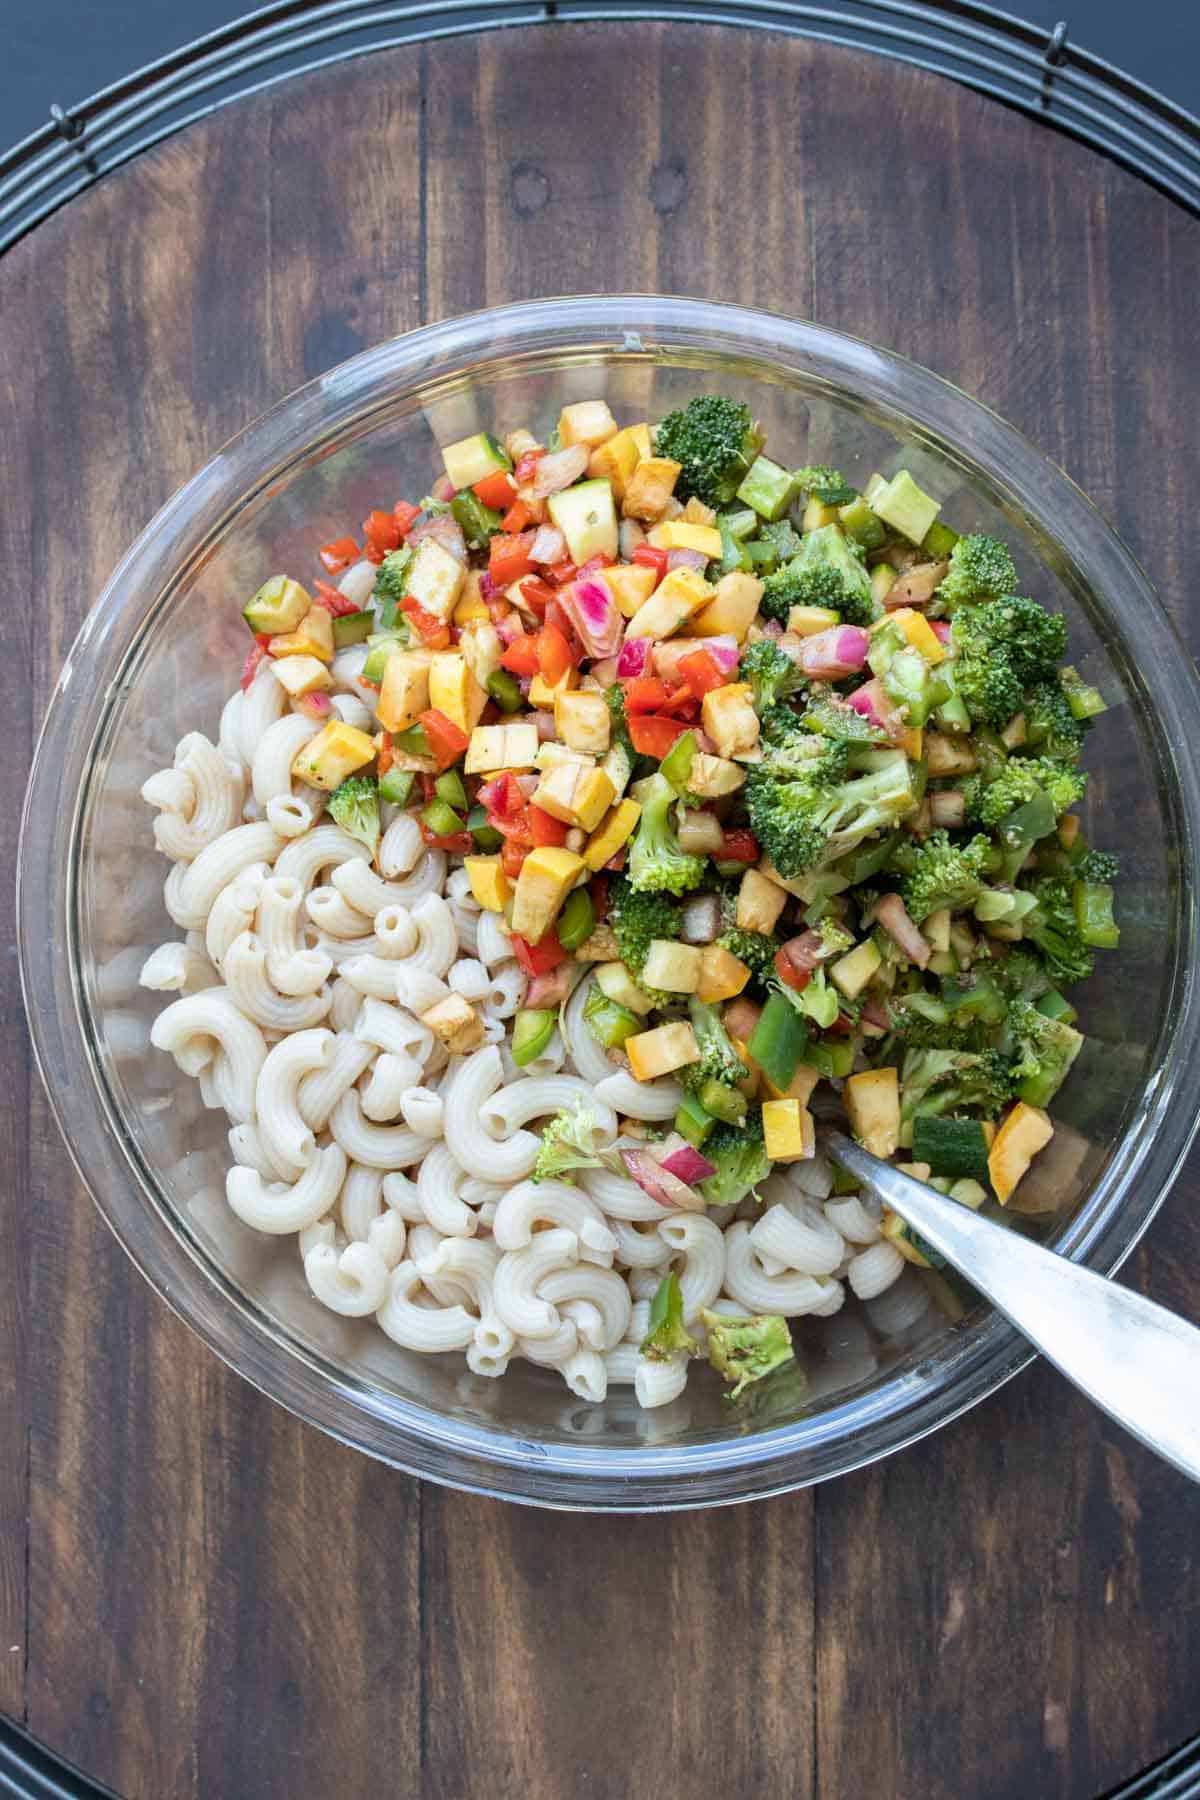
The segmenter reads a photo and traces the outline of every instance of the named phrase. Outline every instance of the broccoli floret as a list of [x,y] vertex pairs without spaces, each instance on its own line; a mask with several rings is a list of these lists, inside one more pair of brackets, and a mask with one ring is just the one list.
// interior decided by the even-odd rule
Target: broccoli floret
[[786,697],[805,683],[806,678],[801,668],[768,637],[763,637],[748,647],[740,658],[739,679],[751,683],[755,709],[761,714],[776,706]]
[[637,981],[640,977],[651,943],[656,939],[670,941],[678,939],[682,925],[681,909],[665,893],[636,891],[622,876],[615,876],[610,884],[607,922],[615,937],[620,959]]
[[751,1107],[741,1125],[719,1123],[704,1143],[704,1154],[715,1166],[715,1173],[700,1184],[699,1190],[709,1205],[720,1206],[736,1204],[756,1189],[758,1183],[766,1179],[772,1165],[765,1149],[761,1111],[759,1107]]
[[1030,890],[1035,896],[1037,905],[1023,920],[1024,935],[1043,953],[1051,976],[1056,985],[1065,985],[1085,979],[1093,972],[1094,960],[1090,948],[1084,943],[1076,918],[1070,884],[1056,877],[1046,876],[1030,882]]
[[1025,999],[1015,999],[1010,1006],[1006,1023],[1006,1036],[1013,1049],[1012,1079],[1017,1097],[1034,1106],[1046,1107],[1061,1087],[1083,1043],[1082,1035],[1069,1024],[1047,1018]]
[[1090,728],[1090,721],[1080,721],[1075,718],[1060,684],[1056,681],[1035,683],[1026,691],[1021,708],[1026,720],[1026,747],[1062,761],[1076,762],[1080,756],[1086,731]]
[[706,1330],[709,1362],[729,1382],[734,1383],[730,1397],[736,1399],[747,1385],[758,1381],[794,1357],[794,1351],[786,1319],[779,1315],[763,1315],[737,1318],[715,1313],[705,1308],[700,1315]]
[[918,923],[934,912],[947,908],[955,912],[971,905],[982,889],[984,866],[991,850],[989,839],[981,833],[965,843],[955,843],[944,829],[932,831],[916,851],[911,872],[903,884],[902,896],[911,918]]
[[680,1079],[689,1090],[698,1093],[711,1079],[729,1087],[735,1087],[745,1078],[747,1071],[725,1030],[719,1014],[714,1006],[699,1000],[693,996],[688,1003],[691,1021],[700,1051],[700,1058],[679,1071]]
[[705,872],[706,857],[686,854],[680,847],[671,815],[677,796],[669,781],[657,772],[640,788],[642,811],[630,848],[627,869],[629,882],[639,891],[666,891],[678,895],[700,885]]
[[817,695],[810,695],[800,722],[806,729],[838,740],[853,743],[882,743],[886,736],[882,728],[830,690]]
[[1057,817],[1079,801],[1086,786],[1086,774],[1049,757],[1015,757],[1010,759],[992,781],[985,786],[971,789],[969,803],[972,815],[986,826],[995,827],[1012,812],[1042,793],[1048,798]]
[[414,559],[414,551],[406,545],[386,554],[378,566],[373,593],[373,598],[395,607],[407,592],[407,581]]
[[994,975],[1003,993],[1011,999],[1035,1002],[1050,990],[1053,984],[1042,960],[1036,951],[1023,943],[1014,945],[1008,956],[994,965]]
[[[825,755],[793,773],[774,765],[772,753],[747,771],[746,806],[753,832],[785,879],[791,879],[817,864],[841,856],[872,833],[882,830],[913,810],[916,804],[911,765],[901,750],[856,750],[850,758],[849,778],[842,776],[847,746],[824,742]],[[829,753],[841,750],[840,758]]]
[[1035,601],[1014,596],[957,609],[951,629],[955,653],[954,674],[956,689],[976,722],[999,728],[1022,708],[1029,685],[1052,677],[1066,647],[1066,628],[1062,615],[1050,614]]
[[819,921],[815,928],[822,941],[821,960],[828,961],[849,951],[855,942],[854,935],[843,925],[833,917],[825,917]]
[[963,1052],[978,1053],[988,1048],[989,1029],[976,1018],[956,1016],[933,992],[923,988],[891,999],[887,1005],[893,1028],[901,1036],[904,1051]]
[[801,553],[766,579],[759,610],[786,625],[791,608],[796,605],[819,606],[836,610],[844,624],[869,625],[879,612],[861,554],[837,525],[826,525],[803,535]]
[[1077,879],[1094,884],[1112,885],[1119,873],[1119,858],[1113,853],[1090,848],[1077,865],[1074,872]]
[[683,1298],[678,1278],[674,1271],[670,1271],[659,1285],[651,1302],[647,1331],[640,1344],[640,1354],[653,1360],[669,1360],[677,1355],[698,1356],[700,1352],[698,1342],[686,1331],[683,1320]]
[[857,497],[857,490],[845,481],[840,472],[826,466],[810,465],[794,471],[794,479],[798,487],[808,496],[827,506],[846,506]]
[[913,1048],[906,1051],[901,1074],[901,1121],[904,1128],[918,1115],[937,1116],[949,1113],[979,1113],[988,1118],[995,1116],[1013,1095],[1008,1059],[998,1050],[965,1051],[952,1048],[938,1049]]
[[936,597],[941,607],[948,610],[966,604],[1001,598],[1014,592],[1017,584],[1017,572],[1011,555],[1003,543],[988,535],[974,534],[961,537],[951,551],[949,571],[938,588]]
[[544,1130],[539,1151],[532,1174],[533,1181],[554,1180],[572,1183],[574,1169],[606,1167],[608,1159],[597,1150],[595,1143],[597,1124],[595,1113],[585,1100],[580,1099],[573,1106],[557,1113]]
[[355,775],[345,780],[331,793],[328,803],[328,812],[335,822],[369,849],[373,858],[378,848],[381,832],[378,786],[375,778],[362,775]]
[[762,445],[762,436],[754,429],[749,407],[719,394],[694,397],[683,409],[670,412],[654,430],[655,454],[678,462],[682,467],[674,490],[681,501],[695,497],[713,508],[731,501]]

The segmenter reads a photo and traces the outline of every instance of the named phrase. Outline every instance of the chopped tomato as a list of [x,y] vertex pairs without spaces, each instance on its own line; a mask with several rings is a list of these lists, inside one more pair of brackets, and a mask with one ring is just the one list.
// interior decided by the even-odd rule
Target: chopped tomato
[[393,518],[402,539],[406,538],[422,512],[420,508],[412,503],[404,501],[398,501],[393,508]]
[[488,807],[490,812],[505,820],[513,818],[525,807],[525,797],[518,781],[512,773],[506,771],[480,786],[479,800]]
[[526,485],[533,479],[537,461],[547,453],[542,447],[537,447],[525,452],[518,460],[513,471],[515,480],[518,485]]
[[381,556],[399,547],[401,539],[401,531],[393,513],[374,508],[363,522],[363,530],[369,552],[376,552]]
[[430,832],[422,825],[422,837],[428,847],[441,849],[450,853],[465,855],[470,854],[473,847],[473,840],[471,834],[465,831],[439,836]]
[[625,869],[626,852],[623,847],[617,854],[604,865],[604,870],[619,873]]
[[268,654],[263,640],[257,639],[246,658],[243,667],[240,684],[243,691],[247,690],[251,684],[259,666],[266,659]]
[[390,733],[385,731],[380,733],[376,741],[378,745],[378,774],[381,778],[388,772],[394,760],[394,747]]
[[314,604],[321,607],[334,616],[344,616],[360,610],[356,603],[335,587],[321,580],[317,580],[314,585],[316,590]]
[[935,619],[928,621],[934,633],[943,644],[948,644],[951,640],[951,626],[948,620]]
[[430,708],[420,714],[420,721],[439,772],[451,767],[468,748],[469,736],[441,711],[435,708]]
[[507,837],[501,849],[501,868],[504,874],[512,880],[518,877],[527,852],[527,847]]
[[568,827],[564,822],[554,817],[539,806],[531,803],[528,808],[528,814],[531,840],[535,847],[553,846],[560,847],[566,844]]
[[533,515],[531,507],[524,500],[516,499],[506,510],[501,522],[501,530],[511,535],[519,535],[530,523]]
[[577,573],[576,565],[568,559],[548,567],[544,572],[546,579],[558,586],[562,586],[574,579]]
[[663,549],[643,542],[635,547],[631,560],[636,564],[652,567],[656,572],[656,584],[662,580],[667,570],[667,552]]
[[760,851],[757,839],[751,831],[743,828],[724,833],[718,860],[722,862],[739,862],[747,864],[756,863],[759,859]]
[[400,602],[400,609],[409,619],[425,646],[432,649],[446,649],[450,642],[450,629],[442,620],[422,607],[413,599],[407,597]]
[[320,560],[330,574],[339,574],[357,560],[360,554],[358,546],[354,539],[348,535],[331,541],[320,547],[318,554]]
[[555,624],[548,622],[538,636],[538,663],[539,671],[546,683],[553,687],[565,674],[573,662],[570,643],[563,631]]
[[532,676],[539,671],[538,636],[526,635],[516,639],[504,649],[501,658],[501,667],[519,676]]
[[473,485],[472,492],[476,495],[483,505],[493,510],[504,512],[511,506],[516,490],[516,484],[511,474],[505,470],[500,470],[484,478]]
[[528,554],[536,533],[529,531],[514,536],[498,534],[491,539],[489,551],[489,574],[498,587],[505,588],[533,573],[533,565]]
[[678,666],[680,674],[685,678],[694,695],[701,696],[727,684],[728,679],[708,650],[697,650],[682,658]]
[[513,953],[522,970],[530,977],[548,973],[565,960],[568,954],[559,941],[555,928],[551,926],[542,938],[532,945],[518,934],[512,934],[511,941]]
[[536,576],[530,576],[521,581],[520,588],[523,599],[527,602],[531,610],[541,616],[555,596],[555,589],[545,581]]
[[795,991],[802,991],[812,979],[813,969],[811,965],[794,960],[789,953],[790,947],[786,945],[776,953],[774,960],[775,971],[782,983]]
[[627,715],[628,730],[634,749],[640,754],[652,756],[660,760],[669,752],[677,739],[688,727],[683,721],[653,713]]

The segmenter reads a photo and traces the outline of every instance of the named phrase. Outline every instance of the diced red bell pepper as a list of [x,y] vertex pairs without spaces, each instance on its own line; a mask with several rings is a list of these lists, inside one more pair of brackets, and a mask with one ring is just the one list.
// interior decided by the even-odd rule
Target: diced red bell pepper
[[724,832],[720,852],[717,860],[723,862],[739,862],[747,865],[757,863],[760,856],[759,844],[753,833],[746,828]]
[[393,518],[402,540],[406,538],[419,517],[422,509],[410,502],[398,501],[393,508]]
[[535,848],[547,846],[560,847],[566,844],[568,827],[564,822],[554,817],[539,806],[531,803],[528,808],[528,814],[531,840]]
[[533,478],[538,460],[547,453],[543,447],[536,447],[526,452],[518,459],[514,469],[514,475],[516,482],[519,486],[528,484]]
[[689,684],[684,684],[671,690],[659,710],[671,716],[695,721],[700,712],[700,703]]
[[656,712],[669,701],[670,691],[664,681],[655,677],[642,676],[627,679],[622,684],[627,714]]
[[941,643],[948,644],[951,640],[951,626],[948,620],[933,619],[928,622]]
[[378,774],[381,778],[388,772],[394,760],[394,747],[390,733],[383,731],[378,741]]
[[685,678],[693,694],[701,697],[705,694],[727,684],[728,679],[708,650],[697,650],[682,658],[678,666],[680,674]]
[[439,836],[430,832],[422,825],[421,829],[424,842],[428,847],[441,849],[452,854],[469,855],[473,847],[472,835],[466,831]]
[[501,659],[501,667],[519,676],[531,677],[539,671],[538,636],[527,635],[516,639],[504,649]]
[[452,766],[467,749],[469,741],[468,735],[441,711],[435,708],[430,708],[420,714],[420,721],[439,773]]
[[510,838],[506,838],[501,850],[501,869],[506,876],[514,880],[519,876],[522,865],[528,852],[527,846]]
[[797,992],[802,991],[812,979],[813,969],[810,965],[803,965],[793,960],[789,953],[789,948],[785,945],[776,954],[774,961],[775,971],[782,983]]
[[614,857],[604,864],[604,870],[619,873],[624,871],[626,860],[626,851],[624,846]]
[[329,574],[339,574],[359,558],[360,552],[355,540],[348,535],[331,541],[320,547],[317,555]]
[[556,930],[552,926],[538,942],[531,945],[518,934],[512,934],[511,941],[514,956],[522,970],[531,977],[548,973],[565,960],[568,954],[559,941]]
[[578,572],[575,564],[567,559],[548,567],[544,572],[546,579],[558,586],[563,586],[575,578]]
[[507,771],[482,786],[479,797],[482,803],[488,806],[489,811],[504,819],[511,819],[520,813],[525,805],[525,796],[515,776]]
[[538,576],[529,576],[520,583],[521,594],[531,610],[540,616],[544,615],[547,607],[555,598],[555,588]]
[[267,658],[268,653],[265,646],[265,641],[257,638],[255,643],[245,659],[241,676],[240,687],[244,691],[249,688],[261,663]]
[[530,523],[533,515],[531,507],[524,500],[516,499],[506,510],[501,522],[501,530],[511,535],[520,535]]
[[570,642],[565,633],[555,624],[547,623],[538,635],[538,666],[541,676],[548,685],[555,686],[573,664]]
[[432,649],[446,649],[450,643],[450,629],[446,623],[422,607],[417,601],[407,597],[400,602],[400,609],[410,620],[415,630],[425,646]]
[[501,470],[489,475],[473,485],[472,491],[485,507],[504,513],[512,505],[516,491],[516,483],[509,471]]
[[374,508],[363,522],[363,530],[369,553],[377,552],[380,557],[399,547],[401,536],[400,527],[393,513]]
[[678,738],[688,727],[686,723],[676,719],[652,713],[627,715],[628,730],[634,749],[640,754],[648,755],[660,760],[666,756]]
[[334,586],[318,579],[315,584],[314,604],[321,607],[335,617],[347,615],[361,610],[356,603]]
[[656,572],[656,583],[661,582],[667,570],[667,550],[645,543],[637,545],[634,549],[631,560],[636,564],[652,567]]
[[535,535],[531,530],[514,536],[498,534],[491,539],[489,551],[489,574],[498,587],[505,588],[533,573],[533,566],[529,554]]

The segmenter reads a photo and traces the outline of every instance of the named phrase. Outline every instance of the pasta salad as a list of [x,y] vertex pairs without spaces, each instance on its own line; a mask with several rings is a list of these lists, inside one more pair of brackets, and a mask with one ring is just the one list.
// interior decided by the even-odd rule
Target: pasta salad
[[1080,833],[1081,748],[1103,699],[1067,664],[1064,620],[1022,596],[1010,551],[993,537],[956,534],[906,468],[851,486],[836,469],[775,461],[743,403],[708,394],[658,422],[620,426],[603,400],[568,404],[545,445],[527,429],[451,443],[429,496],[371,512],[357,534],[315,547],[321,576],[272,575],[243,609],[254,642],[213,741],[194,730],[143,790],[169,870],[164,903],[184,937],[153,952],[142,984],[171,996],[151,1036],[230,1118],[227,1204],[252,1229],[296,1237],[309,1288],[337,1314],[367,1317],[413,1352],[461,1352],[475,1374],[499,1377],[514,1357],[550,1367],[590,1402],[627,1383],[645,1408],[674,1400],[703,1356],[734,1394],[795,1361],[792,1321],[879,1295],[912,1265],[953,1318],[963,1294],[930,1247],[820,1156],[811,1103],[819,1083],[835,1091],[857,1138],[972,1207],[1005,1205],[1055,1130],[1046,1111],[1084,1042],[1066,991],[1117,938],[1110,858]]

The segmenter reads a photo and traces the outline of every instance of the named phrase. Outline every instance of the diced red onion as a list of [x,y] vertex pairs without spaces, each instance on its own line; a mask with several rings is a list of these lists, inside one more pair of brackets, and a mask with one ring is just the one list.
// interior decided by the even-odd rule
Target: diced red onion
[[715,1166],[693,1146],[684,1142],[661,1159],[660,1167],[686,1184],[694,1184],[709,1178],[716,1172]]
[[682,567],[690,568],[703,573],[709,560],[702,552],[687,548],[673,548],[667,552],[667,571]]
[[331,697],[327,692],[313,691],[298,698],[295,703],[296,709],[313,720],[324,720],[330,717],[333,710]]
[[811,678],[835,681],[858,672],[865,664],[870,641],[868,633],[860,627],[839,625],[806,638],[800,649],[800,664]]
[[783,951],[797,969],[811,971],[815,969],[823,959],[824,943],[818,932],[809,929],[790,939],[782,946]]
[[847,704],[881,728],[893,742],[903,736],[905,729],[904,721],[892,705],[880,681],[876,678],[866,683],[847,697]]
[[570,961],[564,961],[551,971],[532,977],[523,1002],[524,1008],[541,1009],[559,1005],[569,997],[578,965]]
[[769,619],[761,627],[762,635],[777,640],[783,636],[784,628],[778,620]]
[[550,566],[562,560],[566,550],[565,539],[559,527],[549,524],[543,524],[538,527],[530,546],[529,555],[531,561],[539,565]]
[[457,490],[448,475],[444,473],[436,478],[431,489],[431,497],[437,501],[446,502],[452,500]]
[[574,445],[538,458],[532,482],[533,497],[537,499],[546,498],[568,487],[586,471],[590,455],[589,449],[582,445]]
[[486,603],[500,597],[503,591],[491,576],[489,571],[485,569],[479,572],[479,590],[481,600]]
[[593,661],[590,673],[603,687],[608,687],[618,678],[617,671],[617,658],[613,656]]
[[965,822],[965,796],[962,791],[952,789],[932,793],[929,797],[932,824],[936,827],[955,829],[961,827]]
[[870,1025],[881,1031],[885,1032],[891,1029],[892,1022],[885,1002],[876,996],[871,996],[865,1001],[860,1014],[860,1022]]
[[687,855],[709,855],[718,856],[721,852],[724,835],[720,820],[710,810],[686,810],[677,827],[677,836],[681,848]]
[[521,622],[519,614],[514,610],[503,617],[495,621],[495,628],[503,646],[507,648],[522,638],[526,635]]
[[739,645],[731,633],[696,640],[696,648],[705,650],[713,659],[723,674],[731,674],[737,666],[739,659]]
[[685,903],[682,914],[680,935],[683,942],[694,945],[706,945],[712,943],[720,933],[721,924],[720,899],[715,893],[694,896]]
[[888,893],[881,897],[876,906],[876,919],[892,940],[910,960],[923,970],[927,966],[931,953],[931,945],[922,935],[908,913],[901,896],[897,893]]
[[621,1154],[628,1175],[652,1198],[665,1207],[693,1211],[703,1211],[705,1206],[704,1198],[673,1174],[666,1170],[645,1151],[624,1149]]
[[647,673],[655,640],[644,638],[625,639],[620,649],[617,659],[617,676],[621,679],[638,677]]
[[515,780],[522,793],[527,799],[531,797],[539,785],[540,779],[539,774],[524,773],[514,776]]
[[622,519],[619,528],[619,555],[626,561],[632,561],[633,552],[646,538],[646,533],[643,527],[638,521],[631,519]]
[[717,751],[716,743],[710,736],[699,727],[692,726],[688,728],[694,732],[697,752],[709,755],[715,755]]
[[555,739],[557,734],[555,721],[553,713],[543,710],[538,710],[529,715],[529,721],[535,724],[538,733],[539,741],[551,741]]
[[589,657],[602,658],[616,654],[620,646],[624,622],[612,592],[604,582],[593,579],[577,579],[560,590],[559,600]]
[[439,513],[417,524],[409,534],[408,543],[415,546],[427,538],[432,538],[464,565],[467,560],[467,548],[462,530],[451,514]]
[[932,619],[928,621],[934,633],[944,645],[951,641],[951,626],[949,621],[940,619]]

